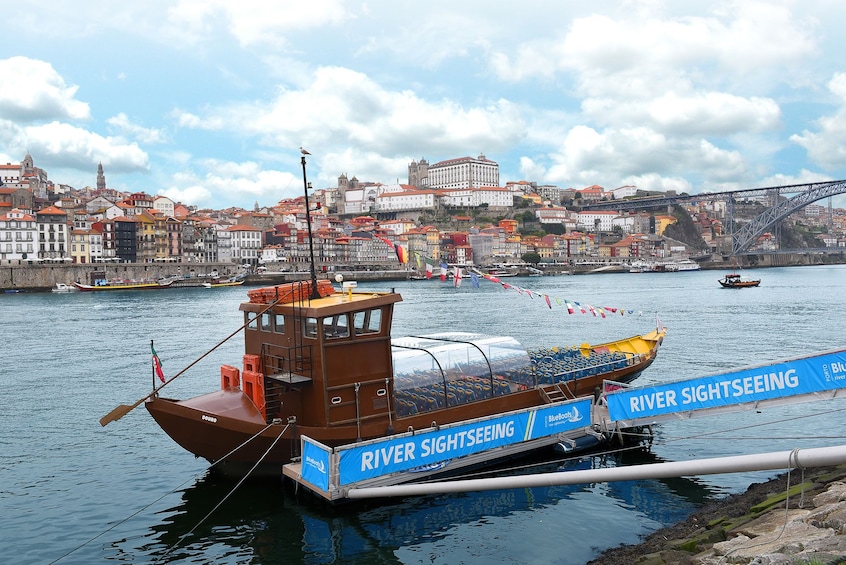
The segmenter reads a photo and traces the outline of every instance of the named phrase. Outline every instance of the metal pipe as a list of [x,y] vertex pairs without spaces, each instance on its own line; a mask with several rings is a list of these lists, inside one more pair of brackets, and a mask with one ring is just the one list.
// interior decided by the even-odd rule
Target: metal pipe
[[437,482],[422,484],[407,484],[381,487],[351,488],[347,493],[347,498],[356,499],[453,493],[518,488],[536,487],[651,479],[780,469],[805,468],[846,464],[846,445],[838,446],[715,458],[650,464],[621,467],[536,474],[515,476]]

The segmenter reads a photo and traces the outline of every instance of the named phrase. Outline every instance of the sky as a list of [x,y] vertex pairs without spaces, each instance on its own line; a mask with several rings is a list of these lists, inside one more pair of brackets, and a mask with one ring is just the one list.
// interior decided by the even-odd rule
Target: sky
[[499,164],[501,184],[523,180],[567,188],[636,186],[646,190],[675,190],[693,193],[846,179],[846,3],[839,0],[764,1],[634,0],[484,2],[480,1],[324,0],[147,0],[138,3],[113,0],[0,0],[5,23],[0,48],[0,162],[19,163],[28,152],[54,183],[77,187],[96,186],[97,165],[102,162],[109,188],[164,195],[187,204],[213,208],[266,206],[304,193],[300,146],[308,150],[306,178],[317,189],[337,186],[338,175],[387,184],[407,182],[409,162],[425,158],[429,163],[482,154]]

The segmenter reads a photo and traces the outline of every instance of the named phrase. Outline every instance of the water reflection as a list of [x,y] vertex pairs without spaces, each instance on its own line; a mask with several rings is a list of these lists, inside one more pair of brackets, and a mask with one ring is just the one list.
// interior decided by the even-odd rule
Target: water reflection
[[[153,526],[144,549],[145,553],[164,562],[193,561],[200,557],[222,563],[333,563],[400,563],[406,561],[397,554],[400,549],[423,546],[450,547],[458,530],[466,526],[496,524],[522,524],[536,520],[540,512],[549,511],[552,516],[583,517],[602,521],[603,506],[638,514],[662,525],[683,519],[701,503],[717,494],[699,480],[684,478],[599,484],[553,486],[407,498],[399,500],[363,501],[331,506],[311,495],[275,481],[245,483],[202,524],[196,526],[229,492],[234,483],[211,473],[181,493],[180,503],[159,513],[160,522]],[[522,468],[516,474],[578,470],[661,462],[653,453],[639,450],[611,455],[598,455]],[[598,553],[597,540],[586,540],[581,552]],[[597,496],[603,497],[605,504],[597,504]]]

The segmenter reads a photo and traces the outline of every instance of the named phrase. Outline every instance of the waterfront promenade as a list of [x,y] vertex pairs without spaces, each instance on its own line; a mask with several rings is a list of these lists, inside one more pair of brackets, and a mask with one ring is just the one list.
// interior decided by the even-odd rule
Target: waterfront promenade
[[[40,264],[0,265],[0,292],[48,292],[59,283],[70,284],[77,282],[92,284],[94,279],[154,280],[173,277],[181,279],[174,287],[199,286],[208,278],[227,278],[242,272],[241,265],[230,263],[109,263],[75,264],[51,263]],[[406,265],[393,264],[375,265],[342,266],[322,265],[318,266],[318,277],[323,278],[341,274],[346,280],[369,281],[393,281],[410,279],[417,272]],[[541,263],[538,268],[518,267],[518,274],[566,275],[628,273],[628,264],[614,258],[574,260],[570,263]],[[835,255],[824,259],[820,254],[760,255],[752,261],[747,257],[740,259],[740,267],[806,266],[825,263],[837,263]],[[245,284],[255,286],[287,283],[309,278],[310,272],[307,264],[299,264],[284,272],[249,273]],[[713,255],[710,260],[700,262],[702,270],[734,269],[735,260]]]

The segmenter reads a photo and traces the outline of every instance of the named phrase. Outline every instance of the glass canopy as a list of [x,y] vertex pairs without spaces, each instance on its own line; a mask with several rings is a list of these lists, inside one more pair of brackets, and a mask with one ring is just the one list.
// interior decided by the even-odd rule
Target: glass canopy
[[456,332],[396,338],[392,339],[392,350],[394,369],[394,392],[398,410],[402,413],[406,399],[414,404],[412,412],[438,409],[520,390],[533,379],[532,365],[529,355],[523,346],[511,337]]

